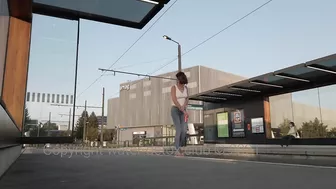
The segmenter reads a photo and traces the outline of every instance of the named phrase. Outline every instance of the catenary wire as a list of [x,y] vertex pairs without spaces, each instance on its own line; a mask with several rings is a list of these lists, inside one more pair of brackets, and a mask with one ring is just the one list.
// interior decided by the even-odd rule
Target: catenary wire
[[[186,52],[181,55],[182,56],[183,56],[189,53],[207,42],[221,33],[225,31],[238,23],[254,13],[265,6],[273,1],[274,0],[269,0],[258,7],[254,9],[248,13],[246,14],[242,17],[238,19],[232,23],[211,36],[198,44]],[[150,73],[147,74],[150,75],[151,75],[159,71],[172,63],[178,59],[179,58],[176,58],[160,67],[156,70]],[[141,80],[138,80],[134,83],[132,84],[135,84],[141,81],[143,79],[139,79]],[[114,94],[113,95],[113,96],[120,93],[120,91],[119,91]]]
[[[155,20],[151,26],[134,42],[118,59],[111,65],[108,69],[112,68],[115,64],[117,64],[122,57],[132,48],[133,48],[134,45],[149,31],[163,16],[175,5],[178,0],[175,0],[159,17],[159,18]],[[100,76],[95,79],[88,87],[79,94],[76,98],[78,98],[90,88],[102,77],[103,77],[106,72],[103,72]]]

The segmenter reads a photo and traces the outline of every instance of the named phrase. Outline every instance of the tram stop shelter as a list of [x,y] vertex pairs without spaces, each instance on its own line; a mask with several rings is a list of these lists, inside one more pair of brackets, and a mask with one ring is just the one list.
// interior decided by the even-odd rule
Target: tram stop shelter
[[[289,93],[320,87],[336,84],[336,54],[327,56],[276,71],[227,85],[208,91],[191,96],[189,100],[203,101],[204,109],[203,113],[204,119],[204,137],[205,143],[233,143],[237,144],[241,143],[248,144],[279,144],[281,139],[272,139],[271,126],[270,106],[269,97]],[[315,138],[313,139],[302,139],[293,141],[294,144],[336,144],[336,139],[330,138]]]

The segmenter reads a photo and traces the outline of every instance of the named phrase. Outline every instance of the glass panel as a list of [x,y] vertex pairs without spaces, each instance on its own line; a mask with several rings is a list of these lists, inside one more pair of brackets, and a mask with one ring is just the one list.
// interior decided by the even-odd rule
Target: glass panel
[[[53,104],[64,100],[64,94],[73,94],[75,81],[76,52],[77,48],[77,32],[78,22],[76,21],[63,19],[33,14],[29,67],[28,74],[27,91],[37,91],[37,98],[41,98],[42,96],[42,102],[44,102],[47,93],[47,102],[51,100],[52,104],[48,103],[31,103],[26,101],[26,106],[28,110],[31,120],[36,120],[39,124],[31,128],[28,136],[51,137],[69,136],[72,132],[68,130],[70,119],[70,128],[72,128],[72,111],[70,116],[69,112],[72,106],[54,106]],[[41,102],[41,99],[37,100]]]
[[[336,85],[318,88],[287,94],[270,97],[271,119],[271,124],[274,138],[278,138],[286,135],[291,134],[289,127],[289,122],[292,121],[296,124],[297,133],[300,138],[329,138],[336,137],[336,104],[334,100],[336,93]],[[294,131],[293,135],[297,136]]]
[[293,68],[285,71],[283,73],[295,76],[300,76],[300,75],[309,73],[315,71],[313,70],[308,68],[302,67],[295,67],[297,68]]
[[319,92],[317,88],[313,89],[292,93],[293,118],[293,121],[296,125],[298,130],[299,129],[302,133],[301,139],[302,138],[318,138],[321,134],[318,130],[314,130],[316,129],[309,123],[314,122],[314,120],[322,121],[321,120],[321,115],[319,103]]
[[4,69],[5,59],[7,46],[7,42],[9,23],[9,12],[8,7],[7,0],[0,0],[0,95],[2,92],[3,79]]
[[336,66],[336,58],[334,59],[332,59],[324,61],[323,61],[316,64],[319,65],[331,68],[332,67]]
[[56,0],[58,1],[52,0],[34,0],[35,3],[38,3],[56,7],[72,10],[72,11],[88,13],[107,17],[119,19],[139,23],[152,9],[155,5],[154,4],[142,2],[138,0],[97,0],[93,1],[85,0]]
[[284,79],[282,78],[271,75],[265,75],[267,76],[257,78],[257,80],[262,81],[268,83],[270,83],[278,81]]
[[336,93],[336,85],[330,85],[332,86],[328,86],[320,88],[319,89],[319,95],[321,111],[321,115],[322,119],[321,119],[324,125],[327,126],[327,132],[328,130],[327,137],[330,138],[335,138],[336,136],[336,103],[335,99]]

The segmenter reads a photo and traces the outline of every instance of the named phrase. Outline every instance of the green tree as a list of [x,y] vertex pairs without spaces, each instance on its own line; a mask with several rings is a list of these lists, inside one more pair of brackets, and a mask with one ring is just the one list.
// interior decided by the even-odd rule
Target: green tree
[[301,130],[302,134],[302,138],[323,138],[327,137],[328,130],[327,129],[328,126],[323,124],[324,123],[320,122],[318,118],[315,118],[314,121],[304,122],[303,122]]
[[328,131],[327,136],[329,138],[336,138],[336,127],[334,127]]
[[280,130],[280,134],[283,136],[287,135],[290,129],[289,123],[292,122],[288,119],[284,119],[284,120],[278,127]]
[[47,121],[49,122],[44,123],[42,128],[46,130],[58,130],[58,127],[56,123],[54,123]]
[[115,129],[104,129],[103,133],[104,141],[112,141],[113,140],[116,133]]
[[88,140],[93,141],[98,139],[98,120],[96,114],[93,112],[92,112],[89,117],[88,120],[88,133],[87,131],[88,135]]
[[28,108],[26,107],[25,106],[25,110],[24,114],[25,112],[24,127],[24,132],[26,132],[30,130],[31,127],[32,129],[32,125],[30,125],[31,120]]
[[76,127],[75,129],[76,133],[75,135],[77,139],[83,139],[83,135],[84,123],[84,119],[85,117],[88,118],[88,112],[84,110],[81,115],[81,117],[77,120]]

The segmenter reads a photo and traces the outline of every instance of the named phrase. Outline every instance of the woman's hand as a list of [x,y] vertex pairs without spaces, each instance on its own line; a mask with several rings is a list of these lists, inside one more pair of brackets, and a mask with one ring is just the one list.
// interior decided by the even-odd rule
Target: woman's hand
[[185,112],[185,108],[184,110],[183,106],[180,106],[178,107],[180,111]]

